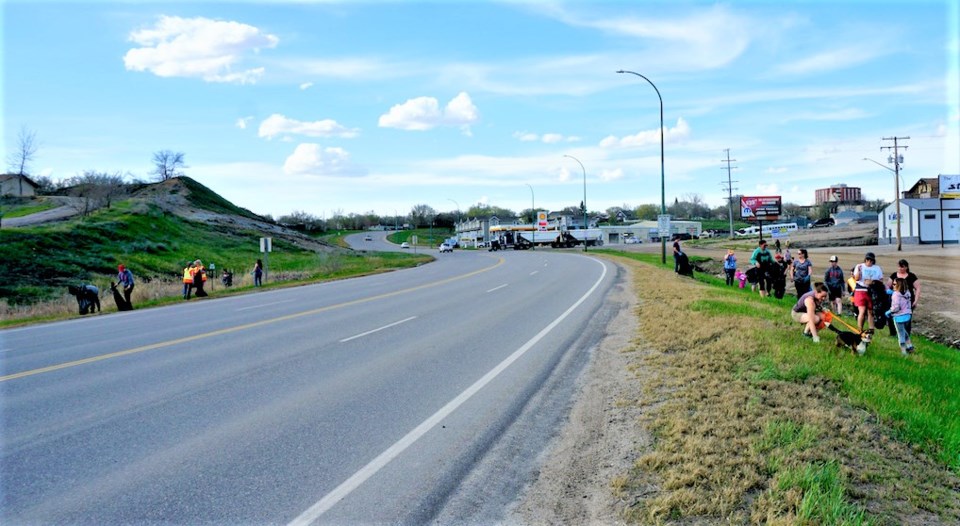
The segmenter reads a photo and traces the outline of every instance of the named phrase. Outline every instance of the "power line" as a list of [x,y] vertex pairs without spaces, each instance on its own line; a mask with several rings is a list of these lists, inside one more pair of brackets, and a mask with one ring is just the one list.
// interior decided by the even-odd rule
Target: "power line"
[[726,155],[726,159],[720,161],[726,163],[726,165],[723,169],[727,169],[727,178],[725,190],[728,192],[728,204],[730,237],[733,237],[733,198],[733,190],[732,183],[740,181],[731,181],[731,170],[738,167],[731,166],[731,163],[736,161],[736,159],[730,159],[730,150],[725,148]]

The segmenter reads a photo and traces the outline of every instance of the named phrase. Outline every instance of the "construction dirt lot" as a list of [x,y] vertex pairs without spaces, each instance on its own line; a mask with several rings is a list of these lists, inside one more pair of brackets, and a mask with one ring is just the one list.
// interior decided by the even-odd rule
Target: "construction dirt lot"
[[[821,277],[828,266],[830,255],[837,255],[846,277],[853,266],[863,261],[866,252],[874,252],[886,277],[896,270],[899,259],[907,259],[911,271],[919,277],[920,295],[918,306],[914,314],[913,331],[932,340],[960,348],[960,257],[960,247],[956,244],[901,244],[902,249],[898,251],[895,238],[893,244],[877,245],[877,225],[861,224],[799,231],[790,234],[790,245],[793,255],[800,248],[806,248],[814,267],[814,277]],[[703,270],[722,276],[721,260],[727,248],[735,248],[740,266],[746,266],[757,239],[739,239],[733,241],[722,239],[682,243],[689,256],[711,257],[712,264],[700,265]],[[661,248],[659,244],[628,245],[642,251],[657,252]],[[845,300],[845,312],[850,312],[849,296]],[[671,259],[672,247],[667,244],[667,259]],[[787,293],[791,293],[792,287],[788,286]]]

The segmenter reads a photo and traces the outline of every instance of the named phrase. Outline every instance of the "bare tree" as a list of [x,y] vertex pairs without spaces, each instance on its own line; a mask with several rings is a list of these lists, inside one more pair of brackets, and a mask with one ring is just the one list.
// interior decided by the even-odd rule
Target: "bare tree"
[[105,206],[109,208],[116,198],[126,193],[126,188],[123,182],[123,176],[118,172],[111,174],[89,170],[80,175],[67,180],[69,187],[68,193],[72,196],[80,198],[73,207],[84,216],[99,208]]
[[8,161],[9,168],[11,172],[20,176],[19,181],[19,194],[23,196],[23,179],[27,174],[29,164],[33,161],[39,145],[36,139],[36,133],[23,126],[18,135],[16,148],[9,154]]
[[166,181],[172,178],[184,175],[183,169],[189,167],[185,164],[184,157],[184,153],[167,150],[162,150],[154,153],[153,158],[154,168],[151,174],[155,176],[159,182]]

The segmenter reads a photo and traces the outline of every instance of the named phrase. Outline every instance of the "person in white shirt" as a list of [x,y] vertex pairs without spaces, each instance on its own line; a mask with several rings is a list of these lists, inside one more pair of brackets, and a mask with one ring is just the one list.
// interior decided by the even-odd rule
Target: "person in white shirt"
[[873,281],[883,281],[883,272],[879,265],[876,265],[876,259],[873,252],[867,252],[865,255],[864,263],[859,264],[854,268],[853,277],[856,282],[853,299],[853,303],[858,309],[857,321],[859,330],[863,332],[865,317],[871,330],[875,329],[875,325],[872,313],[873,308],[868,289]]

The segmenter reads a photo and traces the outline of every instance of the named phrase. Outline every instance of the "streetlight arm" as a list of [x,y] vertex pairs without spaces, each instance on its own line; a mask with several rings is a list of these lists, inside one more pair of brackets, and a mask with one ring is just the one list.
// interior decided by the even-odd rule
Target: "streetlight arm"
[[[632,71],[622,70],[618,70],[617,73],[628,73],[640,77],[649,83],[654,89],[658,96],[660,104],[660,129],[661,163],[661,215],[666,215],[665,196],[665,166],[664,143],[664,108],[662,96],[654,83],[644,75]],[[660,232],[661,242],[661,254],[662,264],[666,264],[666,237]]]
[[892,172],[896,173],[896,170],[895,170],[884,165],[879,162],[869,158],[864,158],[861,160],[872,162],[877,165]]

